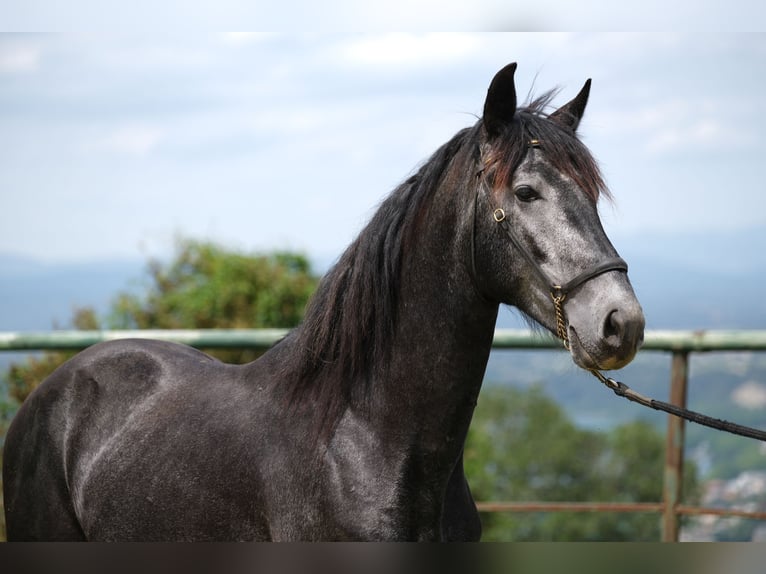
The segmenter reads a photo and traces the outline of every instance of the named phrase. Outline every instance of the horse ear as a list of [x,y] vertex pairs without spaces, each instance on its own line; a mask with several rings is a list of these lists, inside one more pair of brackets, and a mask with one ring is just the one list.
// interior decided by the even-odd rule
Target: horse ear
[[505,125],[511,122],[515,114],[517,105],[514,75],[517,64],[512,62],[497,73],[490,84],[484,106],[483,121],[486,131],[491,138],[500,134]]
[[576,97],[572,100],[551,114],[549,118],[574,132],[577,128],[583,116],[589,95],[591,83],[591,79],[588,79],[583,87]]

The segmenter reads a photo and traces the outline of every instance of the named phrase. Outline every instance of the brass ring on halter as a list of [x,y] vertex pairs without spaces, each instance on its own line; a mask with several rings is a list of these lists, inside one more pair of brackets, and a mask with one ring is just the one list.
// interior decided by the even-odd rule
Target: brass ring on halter
[[506,216],[505,212],[502,208],[498,208],[494,210],[493,215],[495,221],[499,223],[505,220]]

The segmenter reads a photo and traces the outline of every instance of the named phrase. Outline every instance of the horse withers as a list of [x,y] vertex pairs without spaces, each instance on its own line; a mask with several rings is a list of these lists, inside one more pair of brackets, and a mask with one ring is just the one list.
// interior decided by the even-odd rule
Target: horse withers
[[462,451],[487,364],[500,303],[514,306],[535,322],[567,339],[573,362],[585,369],[618,369],[631,361],[643,339],[644,318],[629,281],[626,267],[603,231],[596,208],[599,197],[607,192],[596,162],[575,134],[588,100],[590,81],[572,101],[548,114],[552,92],[518,107],[512,64],[499,71],[489,86],[482,119],[441,146],[421,168],[394,190],[319,285],[301,325],[254,363],[230,366],[186,346],[148,340],[123,340],[93,345],[57,369],[22,405],[7,434],[3,470],[9,540],[477,540],[481,532],[479,517],[463,471]]

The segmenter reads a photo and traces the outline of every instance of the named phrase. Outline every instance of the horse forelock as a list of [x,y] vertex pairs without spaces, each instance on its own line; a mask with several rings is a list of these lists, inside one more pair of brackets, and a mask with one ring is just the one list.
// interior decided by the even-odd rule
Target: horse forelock
[[531,101],[518,109],[512,121],[507,126],[504,134],[491,142],[488,151],[483,159],[487,168],[494,168],[493,187],[498,189],[508,186],[516,170],[523,160],[529,148],[529,141],[538,140],[542,150],[555,169],[568,177],[595,203],[602,196],[610,200],[611,196],[604,180],[597,162],[588,149],[572,131],[550,118],[546,111],[558,90],[552,90]]

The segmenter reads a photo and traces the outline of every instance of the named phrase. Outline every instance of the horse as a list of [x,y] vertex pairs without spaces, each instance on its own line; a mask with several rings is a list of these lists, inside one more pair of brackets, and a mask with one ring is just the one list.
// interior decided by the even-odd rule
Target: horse
[[320,282],[301,323],[257,360],[243,365],[224,364],[192,348],[172,343],[138,339],[109,341],[85,349],[50,375],[21,406],[8,431],[4,455],[4,497],[9,540],[183,541],[188,540],[280,541],[355,540],[455,541],[480,539],[482,525],[463,470],[463,447],[486,368],[500,304],[513,306],[533,323],[563,337],[575,364],[584,369],[618,369],[631,362],[643,340],[644,318],[623,262],[604,232],[596,206],[600,196],[610,195],[596,161],[576,133],[590,94],[590,79],[572,100],[551,112],[557,89],[518,105],[513,63],[498,71],[489,84],[481,118],[457,133],[385,198],[366,226]]

